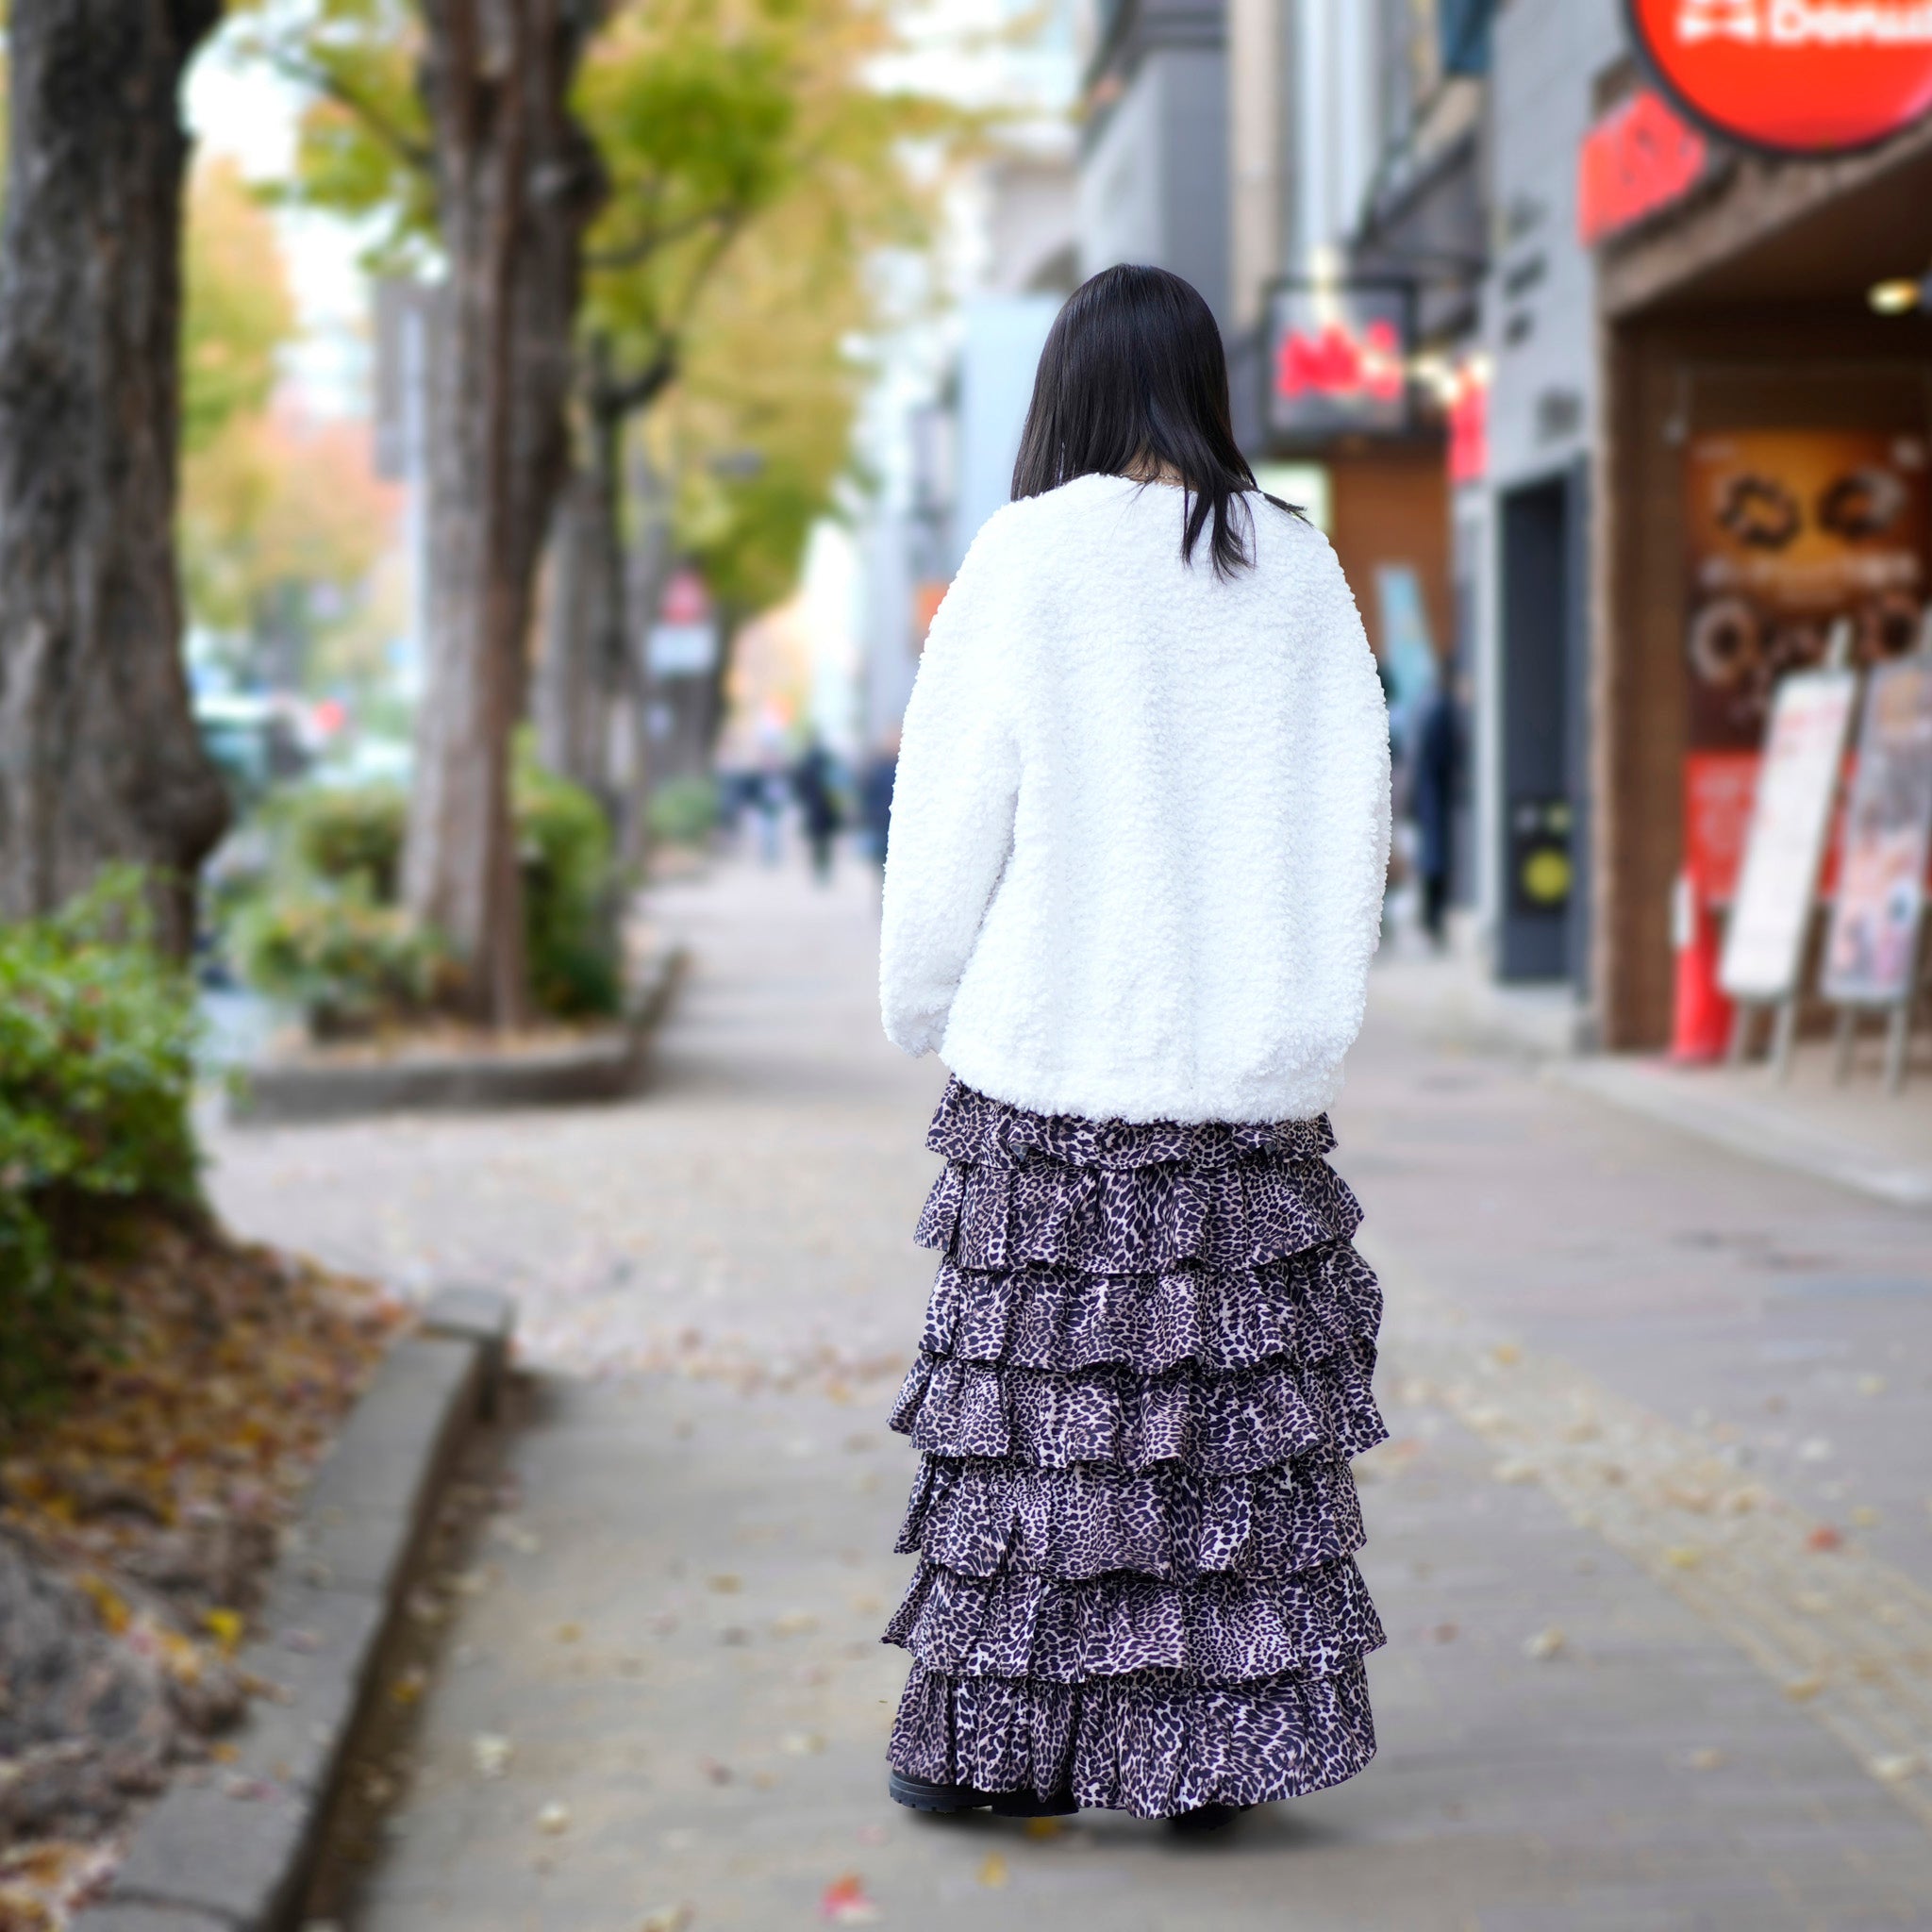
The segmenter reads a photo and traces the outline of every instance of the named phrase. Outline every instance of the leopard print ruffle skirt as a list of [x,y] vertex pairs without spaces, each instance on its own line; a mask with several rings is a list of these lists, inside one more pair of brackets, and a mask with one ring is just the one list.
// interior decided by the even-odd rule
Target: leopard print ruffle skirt
[[1165,1818],[1208,1803],[1254,1805],[1332,1786],[1362,1769],[1374,1746],[1362,1659],[1384,1637],[1355,1562],[1363,1529],[1348,1462],[1387,1434],[1370,1390],[1382,1302],[1374,1275],[1351,1246],[1361,1210],[1324,1158],[1335,1145],[1326,1119],[1263,1125],[1141,1125],[1041,1116],[991,1100],[952,1081],[927,1138],[947,1162],[927,1201],[918,1238],[942,1254],[918,1357],[891,1419],[924,1453],[897,1547],[921,1560],[886,1636],[914,1659],[889,1749],[891,1765],[912,1776],[990,1791],[1071,1792],[1080,1804]]

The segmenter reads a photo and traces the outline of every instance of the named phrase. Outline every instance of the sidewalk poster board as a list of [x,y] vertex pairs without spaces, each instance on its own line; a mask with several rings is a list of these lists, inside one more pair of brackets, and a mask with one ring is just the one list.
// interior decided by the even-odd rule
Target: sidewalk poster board
[[1720,985],[1735,1000],[1765,1004],[1786,1000],[1796,993],[1818,876],[1830,824],[1857,686],[1857,673],[1826,670],[1790,675],[1777,687],[1720,969]]
[[1774,693],[1786,676],[1821,666],[1834,623],[1848,617],[1854,625],[1853,663],[1862,670],[1912,653],[1932,573],[1932,454],[1923,437],[1867,430],[1751,430],[1699,433],[1689,440],[1685,457],[1687,748],[1685,770],[1685,858],[1710,900],[1729,901],[1743,852],[1761,747]]
[[1843,1004],[1884,1005],[1907,1001],[1912,993],[1932,836],[1932,662],[1919,657],[1881,667],[1872,675],[1863,708],[1857,758],[1821,989],[1828,999]]

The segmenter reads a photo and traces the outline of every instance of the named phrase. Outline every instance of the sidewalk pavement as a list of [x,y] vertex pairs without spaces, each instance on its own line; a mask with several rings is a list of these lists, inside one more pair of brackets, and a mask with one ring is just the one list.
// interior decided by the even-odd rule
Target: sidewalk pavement
[[920,1142],[941,1074],[886,1047],[873,1013],[873,884],[853,873],[821,895],[795,877],[728,867],[662,897],[696,960],[650,1094],[604,1110],[219,1134],[211,1188],[231,1223],[407,1284],[482,1274],[524,1297],[528,1411],[501,1443],[508,1482],[475,1550],[429,1578],[425,1609],[447,1621],[410,1737],[373,1771],[397,1788],[379,1857],[325,1871],[317,1901],[350,1932],[704,1932],[838,1924],[1087,1931],[1613,1932],[1932,1925],[1932,1444],[1922,1423],[1932,1374],[1932,1250],[1925,1215],[1758,1163],[1540,1077],[1517,1059],[1437,1043],[1378,998],[1336,1122],[1391,1301],[1380,1388],[1395,1440],[1363,1463],[1368,1576],[1391,1637],[1370,1669],[1383,1749],[1362,1778],[1198,1844],[1108,1815],[1040,1835],[1003,1822],[920,1820],[883,1799],[881,1751],[904,1661],[874,1640],[911,1560],[889,1556],[912,1458],[880,1421],[915,1339],[931,1261],[908,1236],[933,1161]]
[[1499,986],[1481,961],[1466,928],[1447,954],[1431,954],[1406,929],[1391,933],[1371,976],[1371,1006],[1435,1043],[1535,1059],[1545,1077],[1750,1157],[1907,1206],[1932,1206],[1932,1064],[1922,1034],[1918,1042],[1913,1080],[1900,1095],[1888,1094],[1881,1084],[1882,1040],[1869,1022],[1846,1084],[1834,1079],[1834,1048],[1824,1041],[1800,1042],[1788,1081],[1778,1081],[1767,1064],[1677,1066],[1661,1055],[1600,1054],[1581,1050],[1578,1008],[1567,985]]

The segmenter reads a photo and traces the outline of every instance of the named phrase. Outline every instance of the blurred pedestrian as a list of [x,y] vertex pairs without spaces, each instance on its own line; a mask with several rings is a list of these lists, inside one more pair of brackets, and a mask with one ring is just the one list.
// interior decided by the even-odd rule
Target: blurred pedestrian
[[782,855],[781,820],[785,801],[783,779],[777,772],[761,771],[752,774],[748,790],[748,801],[756,820],[760,860],[767,867],[778,866]]
[[880,986],[885,1031],[908,1053],[940,1052],[953,1074],[928,1138],[946,1160],[920,1230],[943,1254],[918,1358],[892,1418],[925,1452],[904,1535],[921,1563],[888,1632],[914,1659],[889,1747],[891,1795],[914,1809],[1036,1815],[1110,1807],[1208,1830],[1247,1807],[1339,1783],[1374,1752],[1362,1659],[1383,1638],[1352,1556],[1362,1539],[1348,1460],[1385,1435],[1370,1389],[1379,1291],[1349,1241],[1359,1213],[1324,1157],[1334,1143],[1325,1114],[1360,1020],[1379,917],[1390,827],[1387,711],[1356,605],[1327,541],[1291,508],[1262,494],[1232,437],[1222,337],[1200,294],[1164,270],[1117,266],[1089,280],[1064,306],[1042,349],[1009,504],[981,529],[933,623],[903,731],[886,885]]
[[830,882],[834,841],[842,822],[834,762],[828,750],[815,735],[793,769],[791,781],[809,851],[813,874],[822,885]]
[[720,829],[735,846],[741,833],[745,815],[752,809],[759,786],[758,774],[754,771],[721,767],[717,774]]
[[1454,683],[1445,675],[1424,701],[1415,730],[1409,804],[1417,833],[1415,864],[1421,891],[1421,913],[1424,931],[1440,951],[1446,943],[1445,921],[1453,869],[1453,818],[1460,779],[1463,730],[1460,708]]
[[760,706],[751,727],[755,759],[746,799],[756,818],[760,859],[766,867],[777,867],[782,858],[782,819],[789,791],[788,754],[790,728],[788,717],[778,707],[768,700]]

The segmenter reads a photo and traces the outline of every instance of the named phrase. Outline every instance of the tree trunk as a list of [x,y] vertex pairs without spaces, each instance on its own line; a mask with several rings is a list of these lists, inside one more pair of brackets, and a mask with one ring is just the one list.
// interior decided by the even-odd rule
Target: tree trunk
[[0,229],[0,918],[34,915],[84,889],[106,863],[130,860],[151,869],[162,942],[184,955],[193,940],[194,872],[227,824],[226,793],[196,733],[180,651],[181,615],[174,550],[179,402],[182,187],[189,145],[178,117],[177,90],[187,59],[219,17],[219,0],[13,0],[6,33],[10,108],[6,208]]
[[536,664],[531,713],[541,759],[547,769],[593,788],[602,774],[596,737],[599,710],[590,646],[596,575],[590,559],[598,521],[593,502],[594,478],[587,467],[574,468],[558,496],[551,539],[543,641]]
[[[625,696],[627,629],[620,465],[625,411],[599,404],[609,392],[594,375],[586,396],[586,460],[574,469],[558,503],[554,539],[555,593],[546,647],[541,658],[535,713],[545,765],[592,791],[614,816],[616,802],[611,753],[613,712]],[[593,344],[593,368],[603,367],[603,351]]]
[[647,857],[649,844],[647,814],[653,774],[653,723],[656,695],[649,662],[649,634],[657,617],[674,560],[672,491],[642,447],[635,449],[630,469],[630,490],[636,508],[635,527],[625,570],[629,608],[637,613],[626,653],[624,686],[635,758],[618,809],[619,852],[626,870],[640,872]]
[[425,0],[427,39],[423,85],[433,130],[438,211],[449,278],[440,305],[429,435],[430,585],[426,669],[405,868],[406,903],[449,940],[464,968],[465,1005],[473,1017],[502,1027],[523,1024],[530,1012],[518,858],[510,813],[510,735],[523,710],[526,644],[537,564],[568,459],[566,413],[583,231],[604,191],[596,154],[568,110],[568,89],[595,11],[591,0]]
[[[619,376],[608,339],[599,336],[588,344],[581,394],[587,460],[575,471],[560,506],[553,555],[557,572],[553,625],[541,667],[537,714],[549,765],[591,789],[606,807],[621,865],[629,870],[642,858],[642,800],[649,774],[648,674],[641,654],[659,589],[655,563],[639,581],[638,558],[668,541],[667,509],[647,488],[642,493],[640,549],[625,555],[625,428],[632,416],[648,408],[675,377],[675,343],[666,342],[632,375]],[[656,486],[646,459],[638,454],[638,474],[647,486]]]

